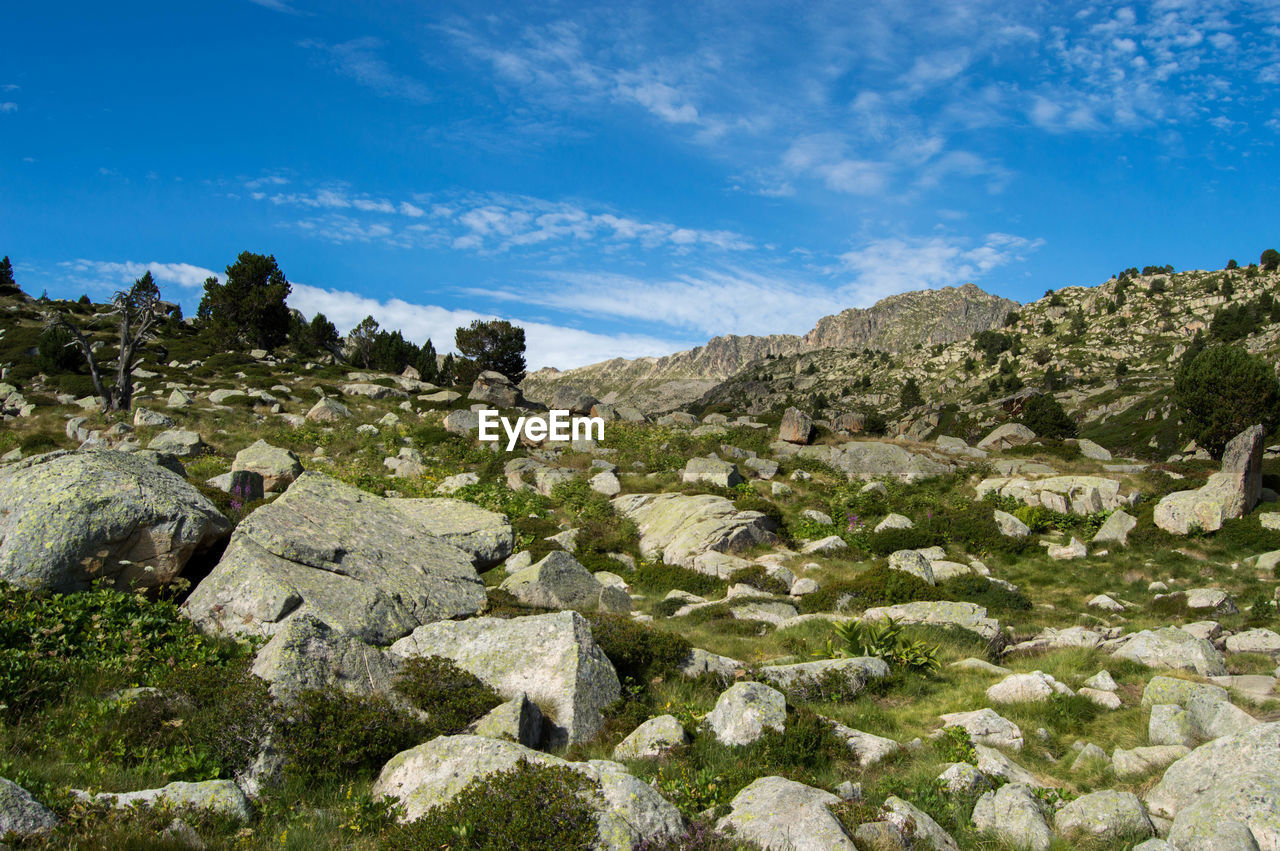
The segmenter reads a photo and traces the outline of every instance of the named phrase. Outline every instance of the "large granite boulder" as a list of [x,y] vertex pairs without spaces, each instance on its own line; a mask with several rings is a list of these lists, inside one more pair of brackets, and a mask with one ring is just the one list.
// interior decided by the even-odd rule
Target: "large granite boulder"
[[91,796],[80,793],[83,798],[124,810],[135,805],[162,806],[204,810],[240,821],[248,821],[252,816],[252,811],[244,792],[231,780],[219,779],[196,782],[176,781],[163,787],[124,793],[100,793]]
[[484,370],[477,376],[468,394],[468,398],[502,409],[512,408],[523,405],[524,401],[520,389],[512,383],[508,377],[496,371]]
[[487,598],[469,554],[413,522],[393,501],[377,497],[313,471],[299,477],[284,495],[254,512],[238,526],[220,562],[184,603],[188,615],[203,628],[245,634],[272,635],[289,618],[307,614],[372,644],[386,645],[424,623],[477,613]]
[[417,498],[413,499],[390,499],[387,503],[407,518],[417,530],[459,548],[469,555],[476,568],[485,569],[501,563],[513,552],[515,538],[512,525],[505,515],[484,509],[465,500],[442,498]]
[[152,450],[169,454],[181,458],[194,458],[204,454],[207,448],[200,435],[194,431],[178,429],[170,429],[157,434],[146,447]]
[[720,695],[712,712],[707,715],[704,721],[706,728],[722,743],[728,745],[744,745],[756,741],[768,730],[783,731],[786,719],[786,698],[782,693],[764,684],[755,682],[739,682],[731,686]]
[[850,481],[868,481],[890,478],[894,478],[907,483],[912,483],[944,474],[952,469],[951,464],[938,461],[925,455],[912,452],[895,444],[872,441],[851,441],[840,446],[820,445],[803,447],[796,451],[798,456],[815,458],[842,471]]
[[640,549],[645,556],[660,555],[666,563],[693,568],[696,556],[709,551],[735,553],[762,544],[776,543],[778,539],[773,533],[774,522],[759,512],[738,510],[728,499],[712,495],[689,496],[666,493],[624,495],[611,500],[612,504],[619,513],[635,522],[640,533]]
[[685,830],[680,812],[651,787],[628,773],[623,765],[609,761],[572,762],[507,741],[468,735],[443,736],[396,755],[384,766],[371,791],[374,797],[390,796],[404,806],[404,821],[413,821],[430,810],[448,803],[472,783],[514,768],[523,761],[536,767],[563,767],[582,774],[598,788],[598,794],[586,797],[594,809],[598,828],[596,848],[623,851],[644,843],[663,843],[677,839]]
[[43,832],[55,828],[59,821],[54,813],[38,801],[24,788],[4,778],[0,778],[0,838],[10,834],[24,836]]
[[829,677],[838,677],[843,683],[846,695],[850,696],[859,692],[872,680],[887,677],[890,672],[887,663],[880,659],[871,657],[856,657],[852,658],[826,659],[791,664],[763,666],[760,670],[762,677],[782,691],[801,691],[818,687]]
[[1025,741],[1021,729],[1013,722],[1005,718],[989,708],[970,711],[945,714],[939,717],[945,727],[961,727],[966,730],[973,742],[992,747],[1001,747],[1019,751],[1023,748]]
[[687,743],[689,738],[680,722],[673,715],[662,715],[646,720],[614,748],[613,755],[615,760],[631,760],[661,756],[670,750]]
[[795,850],[854,851],[857,847],[840,822],[829,809],[841,802],[834,794],[781,777],[770,776],[757,779],[740,791],[730,802],[730,812],[717,823],[716,828],[771,851]]
[[1225,676],[1227,671],[1222,655],[1209,641],[1196,637],[1178,627],[1166,627],[1158,630],[1146,630],[1124,636],[1111,645],[1110,651],[1113,656],[1137,662],[1155,668],[1169,668],[1193,671],[1201,676]]
[[523,692],[537,704],[550,725],[550,745],[558,746],[591,740],[605,723],[601,711],[620,696],[620,684],[612,664],[593,640],[588,622],[577,612],[569,611],[510,619],[476,618],[464,621],[444,621],[423,626],[391,646],[391,652],[402,657],[437,656],[448,658],[509,700]]
[[785,411],[779,427],[779,440],[794,444],[810,444],[814,431],[814,424],[811,416],[791,406]]
[[616,587],[603,584],[571,555],[563,550],[555,550],[535,564],[511,574],[500,584],[500,589],[506,591],[526,605],[545,608],[590,611],[628,612],[631,608],[631,600],[626,592]]
[[726,488],[731,488],[744,481],[736,465],[717,458],[693,457],[687,463],[682,474],[682,482],[687,483],[695,483],[704,482]]
[[1159,783],[1146,794],[1146,804],[1153,814],[1174,821],[1169,838],[1179,849],[1213,848],[1212,837],[1217,822],[1236,821],[1245,825],[1261,849],[1280,849],[1280,779],[1274,769],[1280,762],[1280,722],[1270,722],[1236,735],[1219,738],[1197,748],[1170,766]]
[[178,576],[191,558],[208,550],[228,535],[230,524],[206,497],[180,476],[132,454],[102,449],[86,449],[75,452],[58,451],[29,458],[0,469],[0,579],[31,590],[66,592],[85,590],[98,579],[122,588],[165,585]]
[[391,693],[393,679],[400,666],[400,658],[353,635],[332,628],[315,617],[304,614],[286,620],[280,628],[256,654],[252,670],[255,675],[269,683],[272,694],[281,700],[288,700],[304,690],[335,687],[354,694]]
[[345,405],[333,398],[326,397],[320,399],[305,415],[306,420],[317,423],[335,423],[351,417],[351,412]]
[[977,448],[986,451],[996,451],[1027,444],[1036,438],[1035,433],[1029,428],[1024,425],[1016,423],[1006,423],[993,430],[977,444]]
[[287,449],[273,446],[261,439],[237,453],[232,464],[232,472],[246,470],[260,474],[263,479],[263,489],[268,492],[285,490],[304,470],[296,454]]
[[973,632],[989,642],[1002,644],[1005,637],[998,621],[988,617],[986,608],[970,602],[938,601],[919,601],[867,609],[860,618],[864,620],[880,620],[891,619],[901,624],[916,624],[957,627]]
[[1187,535],[1196,527],[1202,531],[1218,530],[1225,520],[1242,517],[1254,508],[1261,496],[1261,466],[1266,430],[1260,425],[1254,425],[1242,432],[1229,442],[1224,451],[1221,471],[1212,475],[1204,486],[1194,490],[1180,491],[1164,496],[1155,508],[1154,519],[1157,526],[1175,534]]
[[1068,803],[1055,814],[1054,823],[1057,831],[1062,837],[1117,841],[1152,836],[1156,831],[1140,799],[1131,792],[1112,790],[1103,790],[1084,795]]
[[1053,836],[1045,816],[1045,806],[1035,796],[1031,788],[1021,783],[1010,783],[997,790],[984,793],[979,799],[973,810],[972,819],[974,826],[978,831],[991,834],[1013,848],[1046,851],[1052,846]]

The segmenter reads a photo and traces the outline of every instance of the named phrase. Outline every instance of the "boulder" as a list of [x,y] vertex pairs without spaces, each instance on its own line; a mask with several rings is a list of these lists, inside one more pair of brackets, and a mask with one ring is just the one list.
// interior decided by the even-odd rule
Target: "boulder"
[[232,464],[232,472],[246,470],[262,475],[264,490],[268,492],[283,491],[303,472],[303,467],[296,454],[287,449],[272,446],[261,439],[237,453]]
[[208,811],[240,821],[248,821],[253,815],[248,801],[241,789],[232,780],[210,780],[199,782],[174,782],[160,788],[124,793],[101,793],[90,796],[81,793],[82,797],[120,809],[128,808],[137,804],[156,806],[163,804],[173,807],[186,807]]
[[888,559],[888,569],[901,571],[917,577],[931,585],[935,584],[935,577],[929,560],[916,550],[899,550],[892,553]]
[[510,575],[500,584],[500,589],[506,591],[525,605],[544,608],[592,611],[628,612],[631,608],[631,600],[625,591],[603,584],[568,552],[558,550],[550,553],[539,562]]
[[451,390],[438,390],[434,392],[424,393],[418,396],[418,400],[432,404],[450,404],[461,398],[461,394]]
[[1226,649],[1233,653],[1257,653],[1280,658],[1280,634],[1266,628],[1255,628],[1234,634],[1226,639]]
[[477,412],[468,410],[454,410],[445,416],[442,422],[443,427],[447,432],[468,437],[479,430],[479,416]]
[[166,585],[179,575],[192,557],[206,552],[226,536],[231,525],[205,496],[181,477],[136,455],[103,449],[88,449],[75,452],[58,451],[28,458],[0,469],[0,579],[27,589],[62,592],[85,590],[96,580],[105,580],[121,588]]
[[956,726],[965,728],[973,742],[994,747],[1001,747],[1019,751],[1024,747],[1024,739],[1021,729],[1015,724],[989,708],[966,712],[945,714],[939,717],[945,727]]
[[543,719],[540,708],[526,694],[520,693],[516,697],[501,704],[470,725],[466,731],[471,734],[517,742],[527,747],[536,748],[541,743]]
[[884,809],[891,822],[896,822],[903,825],[903,835],[910,837],[911,847],[939,851],[959,851],[959,847],[954,840],[931,816],[912,804],[896,796],[889,796],[884,803]]
[[246,634],[273,635],[288,618],[308,613],[371,644],[386,644],[434,620],[475,614],[485,602],[486,594],[468,553],[432,534],[396,504],[416,502],[383,499],[312,471],[300,476],[284,495],[254,512],[239,524],[221,560],[184,603],[188,615],[203,628]]
[[0,838],[10,835],[25,836],[50,830],[58,825],[59,820],[54,813],[38,801],[24,788],[4,778],[0,778]]
[[630,760],[661,756],[670,750],[685,744],[689,741],[689,737],[678,720],[673,715],[662,715],[645,721],[614,748],[613,757],[616,761]]
[[343,395],[356,396],[372,399],[382,399],[394,396],[402,397],[406,395],[403,391],[380,384],[362,383],[354,383],[341,386],[340,390]]
[[1084,438],[1077,440],[1077,445],[1082,455],[1086,458],[1101,461],[1108,461],[1112,460],[1112,453],[1103,447],[1091,440]]
[[1205,531],[1216,531],[1226,519],[1238,518],[1251,511],[1261,496],[1261,467],[1265,430],[1261,425],[1255,425],[1242,432],[1229,442],[1224,451],[1221,471],[1212,475],[1204,486],[1195,490],[1179,491],[1166,496],[1157,504],[1154,514],[1155,525],[1174,534],[1186,535],[1196,528]]
[[703,723],[719,742],[728,745],[746,745],[758,740],[768,728],[780,732],[784,729],[786,718],[786,698],[782,693],[761,683],[753,682],[740,682],[731,686],[720,695],[711,713],[707,715]]
[[1049,700],[1056,694],[1071,694],[1071,690],[1051,676],[1040,671],[1024,674],[1012,674],[986,689],[986,697],[993,702],[1002,704],[1011,703],[1042,702]]
[[1146,630],[1125,636],[1111,645],[1111,655],[1118,658],[1127,659],[1155,668],[1169,668],[1193,671],[1201,676],[1221,676],[1227,673],[1223,657],[1210,642],[1193,636],[1177,627],[1166,627],[1156,630]]
[[524,400],[518,387],[513,385],[509,378],[501,373],[490,370],[485,370],[480,373],[475,380],[467,396],[471,399],[488,404],[501,409],[513,408],[524,405]]
[[174,425],[173,418],[165,414],[140,407],[135,409],[133,423],[135,427],[149,427],[168,428]]
[[350,410],[340,402],[334,399],[326,397],[319,400],[305,415],[306,420],[317,423],[332,423],[341,421],[351,417]]
[[1035,433],[1025,425],[1014,423],[1006,423],[993,430],[977,444],[977,448],[987,451],[997,451],[1029,443],[1036,438]]
[[[596,398],[571,386],[561,385],[555,390],[547,407],[552,410],[568,410],[571,414],[588,415],[593,407],[600,403]],[[696,424],[696,420],[689,415],[692,421],[690,425]]]
[[845,742],[854,760],[860,768],[866,769],[879,763],[902,750],[903,746],[894,740],[854,729],[829,719],[823,719],[827,720],[836,736]]
[[1030,534],[1030,528],[1022,521],[1012,514],[996,509],[993,514],[994,519],[1001,534],[1007,537],[1023,538]]
[[1157,704],[1151,706],[1148,727],[1148,739],[1151,745],[1170,745],[1190,748],[1196,744],[1196,738],[1190,714],[1180,706],[1169,704]]
[[1140,799],[1132,793],[1113,790],[1104,790],[1083,795],[1067,804],[1055,814],[1054,822],[1057,832],[1066,839],[1079,838],[1111,841],[1132,840],[1138,837],[1150,837],[1154,835],[1155,829]]
[[1091,540],[1094,544],[1105,543],[1127,545],[1127,535],[1137,526],[1137,520],[1122,509],[1112,512]]
[[247,394],[243,390],[235,389],[217,389],[210,392],[208,397],[210,402],[215,405],[223,405],[230,400],[242,398],[247,398]]
[[596,848],[621,851],[646,843],[662,844],[673,841],[684,833],[684,822],[678,811],[654,789],[626,772],[625,767],[610,761],[570,762],[523,746],[517,743],[470,735],[443,736],[396,755],[384,766],[370,792],[375,797],[390,796],[404,806],[403,821],[413,821],[432,809],[448,803],[471,784],[525,762],[534,766],[561,767],[580,773],[599,789],[599,794],[586,797],[595,811],[598,833]]
[[695,457],[688,460],[682,474],[682,482],[687,483],[706,482],[720,487],[731,488],[744,481],[736,465],[716,458]]
[[987,611],[984,607],[967,602],[939,601],[935,602],[921,601],[867,609],[861,617],[865,620],[884,620],[890,618],[901,624],[920,624],[957,627],[973,632],[989,642],[1002,643],[1004,638],[999,622],[987,616]]
[[1075,537],[1071,537],[1069,543],[1065,545],[1053,546],[1048,549],[1047,553],[1050,558],[1056,560],[1074,560],[1084,558],[1088,555],[1086,546]]
[[620,685],[614,668],[592,638],[589,624],[579,613],[570,611],[506,619],[480,617],[464,621],[443,621],[423,626],[391,646],[391,652],[402,657],[441,655],[471,673],[508,700],[524,693],[537,704],[549,723],[549,744],[554,747],[588,741],[604,726],[602,710],[620,696]]
[[828,792],[777,776],[758,778],[740,791],[730,802],[730,813],[717,822],[716,830],[730,833],[769,851],[782,851],[792,849],[796,851],[855,851],[856,846],[830,808],[840,803],[840,799]]
[[944,474],[953,469],[949,463],[943,463],[922,454],[918,454],[891,443],[864,441],[851,441],[840,446],[820,445],[803,447],[796,451],[797,456],[813,458],[828,464],[842,471],[850,481],[867,481],[892,478],[907,483],[913,483]]
[[198,457],[203,454],[207,448],[199,434],[193,431],[177,429],[170,429],[157,434],[150,442],[147,448],[155,451],[169,454],[179,458],[191,458]]
[[174,409],[180,409],[188,407],[194,402],[193,397],[187,392],[179,388],[175,388],[169,396],[166,403],[166,407]]
[[751,470],[756,477],[767,480],[773,478],[778,472],[779,468],[779,464],[775,461],[763,458],[751,457],[744,460],[744,465]]
[[589,479],[588,483],[592,490],[608,497],[617,496],[621,491],[621,485],[617,476],[614,472],[606,470],[596,474]]
[[838,535],[832,535],[807,543],[802,549],[802,553],[807,554],[811,554],[828,555],[833,553],[840,552],[848,548],[848,544],[843,538]]
[[815,429],[812,418],[807,414],[793,407],[786,409],[780,424],[778,436],[780,440],[790,443],[803,445],[811,443]]
[[285,702],[307,689],[337,688],[355,694],[389,694],[392,689],[392,682],[400,664],[399,658],[348,633],[336,630],[314,617],[304,614],[287,620],[256,654],[252,670],[255,675],[269,683],[272,694]]
[[1031,789],[1024,784],[1010,783],[994,791],[988,791],[980,797],[972,812],[972,822],[978,831],[992,834],[1014,848],[1036,851],[1049,851],[1053,841],[1053,836],[1045,817],[1043,804],[1035,797]]
[[829,659],[782,665],[768,665],[761,668],[761,675],[772,685],[785,692],[800,691],[817,687],[829,676],[840,676],[849,696],[858,693],[872,680],[886,677],[889,673],[888,665],[881,659],[869,657]]
[[512,553],[515,540],[513,528],[506,515],[484,509],[470,502],[458,499],[440,498],[418,498],[414,499],[390,499],[386,502],[407,519],[417,532],[439,539],[466,552],[476,568],[485,569],[501,563]]
[[1270,722],[1236,735],[1222,737],[1199,747],[1169,766],[1161,781],[1145,795],[1147,806],[1154,815],[1175,820],[1169,839],[1180,848],[1211,848],[1205,837],[1216,820],[1233,820],[1246,824],[1260,848],[1280,849],[1280,786],[1274,767],[1280,763],[1280,722]]
[[712,495],[687,496],[682,494],[626,494],[611,501],[618,513],[634,521],[639,529],[641,552],[648,557],[660,555],[666,563],[693,568],[696,556],[711,551],[730,553],[739,552],[761,544],[774,544],[779,539],[773,534],[774,522],[759,512],[738,510],[728,499]]
[[1178,760],[1189,753],[1188,747],[1169,745],[1154,746],[1138,747],[1131,749],[1114,748],[1111,759],[1112,769],[1117,776],[1144,774],[1164,767]]
[[880,532],[889,529],[910,529],[914,527],[914,523],[910,519],[903,515],[895,513],[890,513],[883,518],[874,528],[874,532]]

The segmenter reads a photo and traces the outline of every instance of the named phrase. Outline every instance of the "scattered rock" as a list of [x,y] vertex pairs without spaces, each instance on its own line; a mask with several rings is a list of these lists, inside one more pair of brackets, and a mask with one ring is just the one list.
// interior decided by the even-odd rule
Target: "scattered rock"
[[812,419],[809,415],[791,406],[784,413],[779,429],[779,440],[794,444],[807,444],[811,442],[814,431],[814,427]]
[[704,723],[717,740],[726,745],[744,745],[755,741],[763,735],[766,729],[783,731],[786,719],[786,699],[782,693],[761,683],[751,682],[740,682],[731,686],[720,695],[712,712],[706,716]]
[[1113,790],[1104,790],[1083,795],[1067,804],[1055,814],[1055,827],[1058,833],[1067,839],[1082,837],[1115,841],[1154,836],[1155,830],[1141,801],[1133,793]]
[[916,576],[931,585],[935,584],[935,578],[929,560],[916,550],[899,550],[892,553],[888,559],[888,567],[892,570],[898,570]]
[[1031,530],[1025,523],[1013,515],[997,509],[992,513],[1000,532],[1007,537],[1022,538],[1027,537]]
[[620,761],[660,756],[672,749],[687,743],[689,737],[677,719],[671,715],[662,715],[645,721],[614,748],[613,759]]
[[695,457],[688,460],[682,474],[682,482],[687,483],[706,482],[720,487],[731,488],[744,481],[736,465],[716,458]]
[[1127,545],[1127,535],[1137,526],[1137,520],[1120,508],[1110,514],[1107,519],[1091,540],[1096,544],[1105,543]]
[[830,849],[834,851],[854,851],[857,847],[844,829],[841,823],[830,811],[830,807],[840,803],[840,799],[830,793],[779,776],[758,778],[740,791],[730,803],[730,813],[716,823],[717,831],[729,832],[764,849]]
[[939,717],[944,727],[955,726],[962,727],[967,731],[974,742],[990,746],[1007,748],[1018,752],[1025,746],[1022,732],[1018,726],[989,708],[985,708],[967,712],[946,714]]
[[998,451],[1017,446],[1025,445],[1036,438],[1035,433],[1024,425],[1015,423],[1008,423],[998,427],[991,432],[977,444],[977,448],[987,451]]
[[1194,529],[1216,532],[1225,520],[1243,516],[1257,504],[1261,494],[1261,467],[1265,428],[1255,424],[1229,441],[1224,451],[1221,471],[1212,475],[1206,484],[1199,489],[1174,492],[1162,498],[1155,508],[1154,519],[1157,526],[1174,534],[1187,535]]
[[902,624],[922,624],[958,627],[973,632],[989,642],[1001,644],[1005,638],[998,621],[987,617],[987,609],[974,603],[945,601],[933,602],[922,601],[868,609],[860,617],[865,620],[882,620],[890,618]]
[[647,556],[661,555],[666,563],[693,568],[695,556],[711,551],[728,553],[739,552],[759,544],[777,543],[773,522],[760,512],[738,510],[729,500],[713,495],[690,496],[666,493],[625,495],[612,499],[612,504],[619,513],[635,522],[640,532],[640,550]]
[[628,612],[631,608],[631,599],[625,592],[613,587],[604,585],[598,580],[569,553],[559,550],[550,553],[539,562],[509,576],[499,586],[525,605],[545,608],[593,611]]
[[0,778],[0,838],[11,834],[25,836],[39,833],[53,829],[60,821],[54,813],[38,801],[24,788],[4,778]]
[[320,399],[305,415],[306,420],[318,423],[332,423],[351,418],[351,412],[346,406],[334,399],[326,397]]
[[304,471],[302,465],[296,454],[289,450],[272,446],[261,439],[237,453],[233,461],[231,472],[244,470],[261,474],[263,481],[263,489],[268,492],[283,491]]
[[1146,630],[1125,636],[1111,646],[1111,654],[1118,658],[1127,659],[1155,668],[1171,668],[1192,671],[1202,676],[1219,676],[1228,673],[1222,655],[1207,641],[1195,637],[1176,627],[1166,627],[1158,630]]
[[1053,836],[1045,817],[1043,806],[1027,785],[1012,783],[983,794],[975,806],[972,816],[974,827],[981,832],[989,833],[1017,848],[1048,851],[1053,843]]
[[152,439],[147,448],[155,451],[169,454],[179,458],[193,458],[202,455],[207,448],[199,434],[191,431],[178,429],[169,429],[158,434]]

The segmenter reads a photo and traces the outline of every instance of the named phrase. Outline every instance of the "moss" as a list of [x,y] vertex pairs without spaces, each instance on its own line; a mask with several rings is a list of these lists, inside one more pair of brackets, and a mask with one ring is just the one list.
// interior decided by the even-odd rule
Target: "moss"
[[394,755],[424,741],[430,732],[429,725],[405,712],[382,695],[355,695],[335,689],[307,690],[300,693],[288,716],[278,728],[274,743],[286,760],[286,774],[308,781],[333,781],[373,775]]
[[432,736],[456,733],[503,702],[499,694],[470,673],[461,669],[450,660],[439,657],[430,656],[408,659],[396,678],[394,689],[415,707],[427,715]]
[[593,638],[613,664],[621,681],[629,679],[639,683],[646,683],[654,677],[668,675],[687,657],[692,647],[683,636],[633,621],[626,616],[606,613],[596,613],[587,616],[591,625]]

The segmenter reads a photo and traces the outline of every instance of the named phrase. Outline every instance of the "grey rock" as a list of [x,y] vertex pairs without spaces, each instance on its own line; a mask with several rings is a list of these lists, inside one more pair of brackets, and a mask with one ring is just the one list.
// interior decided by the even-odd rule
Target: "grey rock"
[[596,474],[590,478],[588,482],[590,487],[595,491],[609,497],[617,496],[621,491],[621,485],[617,476],[614,472],[606,470]]
[[660,554],[665,563],[693,567],[696,556],[711,551],[730,553],[739,552],[760,544],[777,543],[772,521],[758,512],[738,510],[729,500],[713,495],[688,496],[680,494],[637,494],[617,497],[611,501],[618,513],[636,522],[641,537],[639,544],[642,554],[651,557]]
[[1082,455],[1087,458],[1100,461],[1108,461],[1112,460],[1112,453],[1098,444],[1088,439],[1082,438],[1076,441]]
[[997,451],[1029,443],[1037,437],[1032,430],[1023,425],[1015,423],[1007,423],[996,428],[985,437],[977,443],[977,448],[988,451]]
[[984,793],[975,806],[972,816],[974,827],[981,832],[989,833],[1016,848],[1037,851],[1049,851],[1053,841],[1053,836],[1045,817],[1043,806],[1026,785],[1011,782],[997,790]]
[[968,602],[941,601],[935,602],[922,601],[868,609],[860,617],[865,620],[883,620],[891,618],[898,623],[953,626],[973,632],[989,642],[1002,644],[1004,636],[998,621],[988,617],[984,607]]
[[778,463],[769,459],[752,457],[745,459],[744,464],[746,467],[753,471],[756,477],[762,479],[771,479],[778,473],[779,467]]
[[823,679],[830,676],[838,676],[843,679],[850,695],[860,692],[871,680],[885,678],[889,673],[888,665],[881,659],[869,657],[830,659],[782,665],[769,665],[761,668],[761,675],[772,685],[784,691],[802,690],[818,686]]
[[1261,494],[1261,466],[1265,429],[1258,424],[1245,430],[1230,441],[1224,451],[1221,471],[1212,475],[1206,484],[1199,489],[1175,492],[1163,497],[1156,507],[1153,517],[1157,526],[1175,534],[1187,535],[1195,528],[1205,531],[1217,531],[1225,520],[1243,516],[1257,504]]
[[1170,745],[1190,748],[1196,744],[1196,738],[1190,714],[1180,706],[1169,704],[1156,704],[1151,707],[1148,726],[1148,739],[1151,745]]
[[783,731],[786,719],[786,699],[782,693],[761,683],[751,682],[740,682],[731,686],[720,695],[712,712],[706,716],[704,723],[708,730],[722,743],[728,745],[740,745],[749,744],[760,738],[767,729]]
[[958,846],[953,838],[930,816],[910,803],[895,796],[889,796],[884,803],[884,809],[902,821],[906,830],[902,831],[911,835],[912,847],[931,848],[937,851],[958,851]]
[[1236,849],[1255,848],[1268,850],[1280,848],[1280,778],[1275,774],[1274,765],[1249,765],[1228,777],[1221,778],[1178,812],[1169,834],[1169,841],[1184,851],[1215,851],[1227,848]]
[[180,458],[190,458],[197,457],[203,454],[207,448],[199,434],[193,431],[177,429],[170,429],[160,433],[153,438],[146,448],[170,454]]
[[242,790],[232,780],[212,780],[199,782],[174,782],[160,788],[124,793],[101,793],[91,796],[92,800],[122,809],[139,803],[153,806],[163,803],[176,807],[189,807],[213,812],[242,821],[248,821],[252,816],[252,810]]
[[997,509],[992,513],[1000,532],[1007,537],[1023,538],[1030,534],[1030,528],[1022,521],[1013,515]]
[[620,685],[612,665],[593,640],[588,622],[574,611],[556,613],[507,619],[475,618],[464,621],[445,621],[424,625],[391,646],[391,652],[402,657],[441,655],[471,673],[509,700],[524,692],[538,705],[550,725],[549,743],[554,747],[592,740],[604,724],[602,710],[620,696]]
[[879,522],[874,529],[875,532],[879,532],[889,529],[909,529],[914,527],[914,523],[910,519],[903,515],[894,513],[890,513]]
[[937,779],[950,793],[958,795],[968,795],[993,789],[989,779],[974,766],[967,763],[950,763]]
[[683,676],[694,677],[710,675],[722,681],[731,681],[735,676],[737,671],[743,668],[743,663],[729,657],[721,656],[699,648],[693,648],[677,669]]
[[391,499],[386,502],[409,521],[414,532],[436,538],[462,550],[477,568],[484,569],[502,563],[512,552],[515,540],[513,527],[505,515],[484,509],[465,500],[442,498],[419,498],[415,499]]
[[945,714],[939,717],[944,727],[955,726],[965,728],[973,742],[995,747],[1001,747],[1020,752],[1024,745],[1024,738],[1021,730],[1015,723],[1004,718],[990,708],[985,708],[966,712]]
[[172,417],[162,413],[140,407],[135,409],[133,423],[135,427],[151,427],[168,428],[174,425],[174,421]]
[[1127,545],[1127,535],[1137,526],[1137,519],[1119,508],[1111,514],[1091,540],[1094,544],[1105,543]]
[[537,704],[530,700],[527,694],[522,692],[513,698],[496,707],[466,728],[469,734],[513,741],[530,748],[536,748],[541,743],[543,720],[542,714]]
[[604,585],[566,551],[558,550],[550,553],[539,562],[509,576],[501,583],[500,588],[527,605],[546,608],[592,611],[628,612],[631,608],[631,600],[625,591]]
[[120,588],[163,586],[179,576],[190,559],[224,539],[231,526],[210,501],[184,479],[133,454],[101,449],[58,451],[25,459],[0,470],[0,578],[27,589],[66,592],[83,590],[102,578]]
[[188,615],[203,628],[248,634],[272,635],[290,617],[310,613],[329,625],[376,645],[389,643],[427,622],[476,613],[487,598],[469,554],[423,529],[397,503],[416,503],[377,497],[313,471],[299,477],[284,495],[254,512],[238,526],[220,562],[184,603]]
[[794,444],[807,444],[811,442],[814,432],[813,420],[809,415],[793,407],[786,409],[780,424],[778,436],[780,440]]
[[704,482],[722,487],[731,488],[744,481],[738,470],[737,466],[731,463],[714,458],[695,457],[688,460],[682,474],[682,482],[687,483],[693,483]]
[[915,550],[900,550],[891,554],[888,559],[888,567],[893,570],[898,570],[916,576],[931,585],[935,584],[935,580],[930,562],[925,557]]
[[644,722],[614,748],[613,757],[616,761],[630,760],[660,756],[672,749],[687,743],[690,739],[679,721],[673,715],[661,715]]
[[469,410],[454,410],[445,416],[442,424],[447,432],[468,437],[479,430],[479,414]]
[[1054,822],[1057,832],[1065,838],[1087,838],[1115,841],[1154,836],[1155,830],[1141,801],[1134,793],[1112,790],[1103,790],[1084,795],[1068,803],[1055,814]]
[[1178,746],[1166,745],[1162,746],[1137,747],[1129,750],[1118,748],[1113,750],[1111,761],[1113,770],[1117,776],[1126,776],[1146,773],[1166,766],[1180,759],[1188,754],[1188,748]]
[[336,630],[312,616],[303,615],[289,619],[256,654],[252,670],[255,675],[269,683],[272,694],[282,700],[290,700],[303,690],[333,688],[361,695],[390,693],[394,676],[400,665],[399,658],[350,634]]
[[524,401],[519,388],[513,385],[508,377],[496,371],[487,370],[481,372],[477,377],[468,394],[469,398],[492,405],[498,408],[511,408],[524,405]]
[[306,420],[318,423],[332,423],[351,418],[350,410],[340,402],[334,399],[325,397],[319,400],[305,415]]
[[822,461],[842,471],[850,481],[892,478],[907,483],[913,483],[944,474],[952,469],[951,464],[941,462],[922,454],[917,454],[895,444],[864,441],[851,441],[839,446],[820,445],[804,447],[798,450],[797,455]]
[[856,845],[829,809],[841,801],[835,795],[782,777],[764,777],[756,780],[740,791],[730,803],[731,812],[716,823],[717,831],[727,832],[771,851],[855,851]]
[[0,778],[0,838],[12,834],[24,836],[40,833],[56,827],[59,821],[56,815],[32,796],[22,787],[4,778]]
[[802,549],[802,553],[807,554],[818,554],[823,555],[830,554],[842,551],[848,548],[848,544],[844,539],[837,535],[831,535],[821,539],[807,543]]
[[1125,636],[1112,646],[1111,654],[1118,658],[1128,659],[1155,668],[1172,668],[1192,671],[1202,676],[1220,676],[1228,673],[1222,655],[1207,641],[1195,637],[1175,627],[1166,627],[1158,630],[1146,630]]
[[264,490],[268,492],[283,491],[304,471],[302,465],[296,454],[287,449],[272,446],[261,439],[237,453],[232,465],[232,472],[243,470],[257,473],[262,476]]

